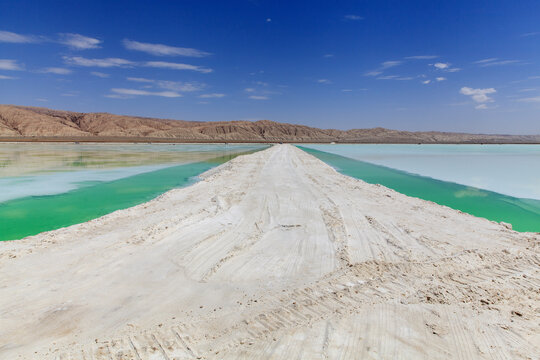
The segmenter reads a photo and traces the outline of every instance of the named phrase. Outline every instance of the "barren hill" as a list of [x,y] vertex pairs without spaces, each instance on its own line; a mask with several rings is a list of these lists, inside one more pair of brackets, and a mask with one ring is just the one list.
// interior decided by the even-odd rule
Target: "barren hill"
[[434,132],[412,132],[384,129],[385,128],[341,130],[312,128],[308,126],[275,122],[267,120],[255,121],[205,122],[160,119],[119,115],[104,113],[82,113],[41,108],[6,105],[0,105],[0,140],[8,141],[51,140],[104,141],[134,141],[149,140],[153,141],[198,142],[331,142],[358,143],[540,143],[540,135],[492,135]]

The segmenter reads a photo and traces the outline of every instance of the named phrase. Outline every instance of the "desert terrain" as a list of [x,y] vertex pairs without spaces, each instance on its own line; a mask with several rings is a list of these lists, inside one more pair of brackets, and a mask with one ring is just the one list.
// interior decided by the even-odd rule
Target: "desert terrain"
[[177,120],[171,120],[99,113],[83,113],[42,108],[7,105],[0,105],[0,141],[65,141],[88,142],[214,142],[273,142],[296,143],[412,143],[416,144],[445,143],[467,144],[476,143],[540,143],[540,135],[506,135],[474,134],[443,132],[414,132],[394,130],[382,128],[342,130],[332,129],[322,129],[296,124],[281,123],[268,120],[252,121],[204,122]]
[[539,234],[515,232],[499,224],[341,175],[321,161],[290,145],[277,145],[263,151],[239,157],[204,174],[201,181],[187,188],[172,190],[147,203],[113,213],[91,221],[20,240],[0,243],[0,359],[331,359],[354,358],[377,359],[539,359],[540,278]]

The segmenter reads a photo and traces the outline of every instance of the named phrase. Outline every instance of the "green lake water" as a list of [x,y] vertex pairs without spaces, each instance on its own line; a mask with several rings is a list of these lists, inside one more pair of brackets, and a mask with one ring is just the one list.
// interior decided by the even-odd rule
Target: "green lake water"
[[79,184],[76,189],[58,194],[37,196],[27,196],[0,202],[0,241],[18,239],[43,232],[60,228],[94,219],[117,210],[127,208],[150,200],[171,189],[188,185],[195,181],[196,176],[239,155],[254,152],[254,150],[229,154],[201,161],[167,167],[111,181],[96,181]]
[[540,200],[518,198],[476,188],[413,174],[383,166],[373,164],[326,152],[299,146],[299,148],[315,156],[333,167],[341,173],[364,181],[373,184],[380,184],[406,195],[432,201],[477,216],[499,222],[503,221],[512,224],[514,230],[521,231],[540,232]]

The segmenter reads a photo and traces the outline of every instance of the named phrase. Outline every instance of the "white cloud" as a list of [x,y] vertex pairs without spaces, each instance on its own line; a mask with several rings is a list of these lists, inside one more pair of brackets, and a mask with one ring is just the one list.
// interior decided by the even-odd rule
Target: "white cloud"
[[521,102],[538,103],[536,102],[540,103],[540,96],[536,97],[534,97],[518,99],[517,101]]
[[431,80],[426,80],[421,82],[423,83],[421,84],[427,84],[431,83]]
[[203,94],[198,97],[202,98],[220,98],[225,97],[225,94],[219,93],[213,93],[209,94]]
[[194,65],[178,63],[174,63],[158,61],[150,61],[152,62],[147,62],[143,65],[147,67],[159,68],[163,68],[175,70],[190,70],[199,72],[204,73],[209,73],[213,71],[212,69],[202,67]]
[[107,78],[111,75],[105,73],[99,72],[91,72],[90,74],[97,77],[103,78]]
[[266,21],[266,22],[270,22],[273,20],[271,18],[267,18]]
[[[518,60],[506,60],[494,61],[498,59],[487,59],[481,62],[476,62],[480,64],[479,66],[483,67],[494,66],[506,65],[519,63],[522,61]],[[486,61],[486,60],[490,60],[491,61]]]
[[139,82],[146,83],[154,83],[155,81],[155,80],[143,78],[133,77],[127,77],[126,79],[129,81]]
[[366,72],[363,76],[377,76],[383,73],[384,70],[397,66],[403,63],[401,62],[403,61],[386,61],[380,64],[382,65],[377,69],[370,71]]
[[48,67],[50,68],[45,68],[38,72],[45,73],[50,73],[54,74],[63,75],[71,74],[72,72],[72,70],[64,68],[52,67]]
[[258,100],[266,100],[270,98],[267,96],[256,95],[252,95],[248,97],[251,99]]
[[447,78],[443,77],[436,77],[436,81],[438,81],[438,82],[447,80]]
[[130,81],[151,84],[159,88],[164,89],[175,91],[184,92],[200,91],[204,88],[204,84],[194,83],[189,83],[177,81],[161,80],[157,80],[144,78],[132,77],[128,77],[127,80]]
[[487,95],[490,94],[496,93],[496,90],[493,88],[478,89],[474,89],[469,87],[463,87],[459,90],[461,94],[469,96],[477,103],[476,109],[487,109],[486,103],[495,102],[492,98]]
[[23,69],[22,65],[18,64],[16,60],[6,59],[0,59],[0,70],[8,70],[10,71],[23,70]]
[[530,33],[525,33],[520,35],[520,37],[526,37],[540,35],[540,32],[528,32]]
[[16,77],[13,77],[4,75],[0,75],[0,79],[4,80],[11,79],[16,79]]
[[434,59],[440,57],[436,55],[416,55],[418,56],[413,56],[405,57],[405,59],[412,60],[422,60],[426,59],[426,60],[430,59]]
[[385,75],[387,76],[383,76],[377,77],[377,79],[382,80],[403,80],[401,81],[411,80],[414,78],[412,77],[406,77],[395,75]]
[[212,54],[207,52],[192,48],[175,47],[162,44],[158,44],[144,43],[127,39],[123,39],[123,43],[126,49],[140,51],[148,53],[152,55],[159,56],[177,56],[198,57],[202,57],[207,56]]
[[319,79],[318,78],[317,83],[324,84],[331,84],[331,81],[327,79]]
[[397,66],[401,64],[403,62],[401,61],[386,61],[382,63],[382,69],[385,69]]
[[490,62],[498,60],[498,58],[486,58],[488,59],[484,59],[473,62],[476,64],[481,64]]
[[182,95],[176,92],[172,91],[154,92],[136,89],[114,88],[110,90],[112,92],[119,95],[132,96],[157,96],[171,98],[182,97]]
[[60,38],[59,43],[66,45],[71,48],[79,50],[92,49],[100,48],[99,44],[103,41],[97,39],[85,36],[79,34],[69,33],[60,34]]
[[77,56],[73,57],[63,56],[65,63],[72,65],[88,67],[100,67],[104,68],[115,67],[126,67],[136,65],[132,61],[119,58],[90,59],[82,57]]
[[244,91],[247,92],[251,92],[249,93],[254,92],[257,90],[253,88],[245,88]]
[[448,69],[450,65],[450,63],[444,63],[438,62],[432,65],[435,67],[435,68],[443,70],[444,69]]
[[368,72],[367,72],[363,75],[368,76],[377,76],[383,73],[382,72],[382,71],[377,70],[373,70]]
[[436,62],[438,63],[430,64],[430,65],[434,66],[437,70],[441,70],[447,72],[451,72],[451,73],[460,71],[462,69],[458,68],[453,68],[449,66],[452,64],[448,63]]
[[535,91],[538,89],[534,88],[527,88],[519,90],[519,92],[528,92]]
[[43,41],[43,38],[37,36],[31,35],[25,35],[17,34],[12,32],[4,31],[0,31],[0,42],[9,43],[35,43]]
[[345,15],[344,18],[347,20],[351,20],[355,21],[362,20],[365,18],[363,17],[358,15],[350,14],[349,15]]

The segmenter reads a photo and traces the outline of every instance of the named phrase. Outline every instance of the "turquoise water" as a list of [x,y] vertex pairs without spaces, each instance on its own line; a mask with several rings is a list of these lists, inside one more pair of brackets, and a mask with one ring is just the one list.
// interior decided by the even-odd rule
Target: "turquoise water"
[[421,145],[411,144],[338,144],[310,145],[306,147],[358,160],[436,179],[496,192],[520,198],[530,198],[540,200],[540,145],[516,145],[512,144],[498,145],[472,145],[425,144]]
[[498,222],[503,221],[512,224],[515,230],[520,231],[540,232],[540,200],[514,197],[478,188],[440,180],[362,161],[343,156],[306,147],[300,145],[301,149],[317,157],[335,168],[343,174],[374,184],[380,184],[406,195],[428,200],[481,217]]
[[[0,194],[10,194],[5,201],[0,201],[0,240],[13,240],[90,220],[120,209],[127,208],[150,200],[171,189],[188,185],[194,181],[197,175],[231,159],[240,154],[253,152],[266,147],[249,145],[231,146],[201,145],[197,147],[189,146],[139,146],[131,148],[123,145],[121,151],[109,152],[110,145],[95,145],[79,150],[83,152],[90,151],[81,157],[85,160],[72,167],[73,154],[65,154],[66,146],[52,148],[42,144],[42,150],[48,154],[42,162],[36,162],[32,153],[12,157],[20,162],[10,162],[11,170],[4,166],[4,173],[16,174],[17,176],[0,177]],[[4,146],[4,158],[11,154],[6,151]],[[80,148],[67,147],[74,152]]]

